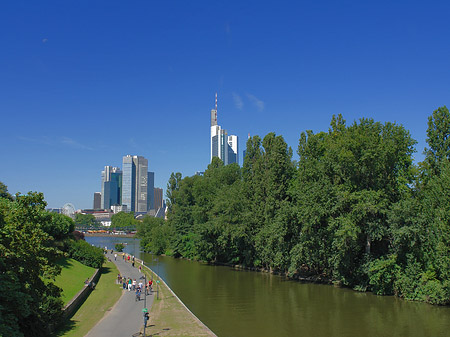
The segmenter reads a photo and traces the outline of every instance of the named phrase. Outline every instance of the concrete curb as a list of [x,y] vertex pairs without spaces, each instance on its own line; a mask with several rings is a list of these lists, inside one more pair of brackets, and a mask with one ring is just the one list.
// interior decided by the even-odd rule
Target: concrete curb
[[217,335],[207,326],[184,304],[174,292],[161,277],[157,274],[149,267],[144,264],[142,260],[136,258],[135,261],[142,265],[143,267],[148,269],[150,271],[155,275],[157,275],[159,280],[164,284],[171,293],[178,301],[190,314],[193,318],[196,321],[208,331],[213,335],[217,337]]

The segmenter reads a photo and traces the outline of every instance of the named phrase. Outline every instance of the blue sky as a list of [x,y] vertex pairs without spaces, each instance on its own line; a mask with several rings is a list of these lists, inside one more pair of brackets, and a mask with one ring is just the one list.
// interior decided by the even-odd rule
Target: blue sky
[[167,1],[4,1],[0,6],[0,114],[1,118],[0,179],[13,192],[43,191],[49,207],[60,207],[70,201],[78,208],[92,208],[93,193],[100,190],[100,173],[105,165],[121,166],[122,157],[127,154],[146,156],[155,175],[155,186],[165,188],[171,172],[179,171],[185,176],[205,169],[209,162],[210,109],[214,107],[214,93],[218,92],[218,123],[230,133],[238,135],[241,161],[247,134],[264,136],[271,131],[281,135],[296,152],[300,132],[310,129],[316,132],[327,130],[333,114],[342,113],[348,123],[363,117],[403,124],[418,142],[416,160],[421,161],[426,138],[427,118],[438,106],[450,105],[450,2],[445,1]]

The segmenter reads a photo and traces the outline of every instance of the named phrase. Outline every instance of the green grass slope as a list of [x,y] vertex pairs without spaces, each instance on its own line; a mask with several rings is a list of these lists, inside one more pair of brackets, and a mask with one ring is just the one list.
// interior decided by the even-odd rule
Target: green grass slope
[[63,259],[58,262],[62,267],[62,271],[60,275],[59,274],[54,283],[63,290],[62,295],[62,299],[66,305],[81,289],[83,289],[85,280],[93,275],[96,269],[91,267],[86,266],[75,260],[71,259]]

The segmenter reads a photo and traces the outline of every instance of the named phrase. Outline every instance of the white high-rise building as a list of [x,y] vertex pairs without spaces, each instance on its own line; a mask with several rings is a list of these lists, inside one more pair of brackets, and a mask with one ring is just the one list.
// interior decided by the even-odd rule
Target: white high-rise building
[[236,135],[232,135],[228,136],[227,130],[221,128],[221,126],[217,124],[217,92],[215,98],[215,108],[211,110],[211,136],[210,140],[211,144],[210,161],[214,157],[218,157],[223,161],[225,165],[232,163],[238,163],[238,138]]
[[238,149],[238,136],[234,135],[230,135],[229,137],[228,135],[228,164],[235,163],[239,164]]

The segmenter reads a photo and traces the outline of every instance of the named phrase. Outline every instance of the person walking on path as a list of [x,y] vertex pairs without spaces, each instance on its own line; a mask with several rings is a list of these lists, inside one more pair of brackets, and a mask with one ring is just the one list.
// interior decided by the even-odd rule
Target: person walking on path
[[135,301],[140,301],[140,299],[141,291],[139,287],[137,288],[136,289],[136,297]]

